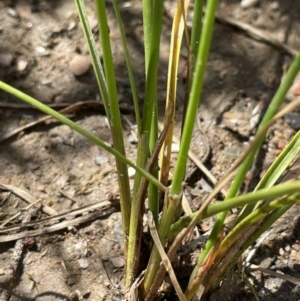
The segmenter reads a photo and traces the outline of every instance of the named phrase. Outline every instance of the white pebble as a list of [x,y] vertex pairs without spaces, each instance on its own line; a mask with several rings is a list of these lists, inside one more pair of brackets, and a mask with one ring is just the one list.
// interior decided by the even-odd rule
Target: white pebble
[[172,144],[172,148],[171,146],[172,153],[178,153],[180,148],[179,144],[173,143]]
[[82,258],[78,260],[79,266],[83,269],[87,269],[89,265],[88,261],[86,260],[88,259]]
[[259,0],[242,0],[241,3],[241,7],[246,8],[248,8],[257,4]]
[[128,175],[130,179],[131,177],[131,179],[135,177],[135,173],[136,173],[135,169],[131,167],[129,167],[128,170]]

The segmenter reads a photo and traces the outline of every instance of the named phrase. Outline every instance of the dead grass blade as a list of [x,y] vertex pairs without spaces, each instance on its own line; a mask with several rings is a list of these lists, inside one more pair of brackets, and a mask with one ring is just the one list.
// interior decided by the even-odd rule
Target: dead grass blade
[[[185,19],[187,11],[189,4],[189,0],[184,0],[184,5],[182,7],[183,1],[179,1],[177,7],[173,21],[171,40],[170,56],[168,72],[167,94],[166,105],[166,112],[170,111],[170,106],[172,109],[172,118],[166,138],[164,143],[162,149],[160,157],[160,181],[165,185],[167,184],[169,176],[172,142],[172,138],[174,129],[175,107],[177,90],[178,64],[180,54],[181,44],[182,37],[185,26]],[[166,114],[164,118],[164,124],[168,117]]]
[[181,301],[186,301],[186,299],[177,280],[176,276],[173,269],[170,261],[168,257],[165,252],[160,240],[154,221],[153,216],[151,211],[149,209],[147,217],[148,219],[148,223],[151,235],[158,250],[161,257],[163,263],[166,269],[169,274],[171,281],[174,287],[178,297]]
[[[14,194],[22,199],[26,202],[30,204],[34,204],[37,203],[37,200],[31,195],[27,192],[19,188],[12,185],[2,184],[0,184],[0,189],[5,190],[11,191]],[[44,204],[42,204],[42,208],[43,212],[51,216],[56,215],[57,215],[57,211],[50,207]]]

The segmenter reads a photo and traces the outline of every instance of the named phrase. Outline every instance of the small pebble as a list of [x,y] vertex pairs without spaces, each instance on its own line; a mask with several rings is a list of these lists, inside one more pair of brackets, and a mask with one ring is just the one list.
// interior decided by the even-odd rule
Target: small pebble
[[49,53],[44,47],[40,46],[39,46],[35,48],[35,55],[38,57],[46,56],[50,54]]
[[7,9],[7,13],[10,17],[17,18],[18,18],[18,16],[17,12],[13,9],[9,7]]
[[199,194],[200,189],[197,187],[195,187],[191,189],[190,193],[194,196],[198,196]]
[[68,226],[67,229],[68,231],[73,232],[77,232],[77,229],[73,226]]
[[78,242],[74,245],[75,249],[82,250],[87,248],[87,242],[83,241],[80,241]]
[[18,71],[22,72],[23,71],[25,70],[28,64],[29,63],[25,60],[22,60],[22,59],[18,61],[17,66]]
[[172,152],[173,153],[178,153],[180,148],[179,144],[173,143],[172,144],[172,148],[171,146]]
[[299,96],[300,94],[300,83],[298,82],[297,82],[292,86],[291,90],[294,95],[295,96]]
[[81,55],[75,55],[73,59],[70,61],[69,66],[69,67],[71,71],[75,76],[79,76],[85,74],[89,69],[91,65],[91,63],[89,57]]
[[291,251],[290,258],[294,260],[297,260],[299,263],[300,259],[300,253],[298,251],[292,250]]
[[27,19],[27,20],[31,18],[31,9],[29,5],[16,5],[15,8],[18,15],[19,16],[22,18]]
[[282,280],[277,278],[268,278],[265,282],[264,287],[265,285],[265,288],[274,293],[275,293],[278,288],[279,287],[280,287]]
[[13,59],[13,55],[10,53],[3,53],[1,54],[0,55],[0,65],[4,67],[9,67],[12,63]]
[[132,6],[132,4],[129,0],[128,2],[124,2],[122,5],[122,8],[127,8]]
[[249,125],[250,123],[250,129],[254,129],[259,123],[260,119],[260,115],[258,114],[250,118]]
[[264,288],[263,288],[258,292],[258,296],[263,298],[264,296],[265,298],[266,293],[266,289]]
[[103,164],[108,162],[108,159],[106,157],[102,156],[97,156],[95,157],[96,163],[96,164],[101,165],[99,166],[103,165]]
[[137,142],[136,138],[132,135],[130,134],[128,137],[128,139],[129,143],[133,144],[137,144]]
[[25,260],[25,262],[23,262],[27,265],[30,265],[32,262],[33,261],[29,258],[30,259]]
[[83,269],[87,269],[89,265],[87,259],[83,258],[82,258],[78,260],[79,266]]
[[271,266],[272,262],[272,258],[266,258],[262,260],[260,264],[260,267],[265,268],[269,268]]
[[111,258],[110,260],[114,267],[116,268],[120,268],[124,267],[125,263],[124,258],[120,257],[115,257],[117,258]]
[[259,1],[260,0],[242,0],[241,3],[241,7],[246,8],[252,7],[252,6],[256,5]]
[[300,128],[300,115],[296,113],[289,113],[285,115],[285,120],[289,125],[289,126],[295,130],[299,130]]
[[277,1],[273,1],[270,5],[270,9],[273,10],[277,10],[280,6],[279,2]]
[[135,177],[135,173],[136,173],[135,169],[131,167],[129,167],[128,170],[128,175],[130,179],[131,177],[131,179]]
[[75,21],[71,21],[68,26],[67,30],[70,31],[74,29],[76,27],[77,23]]

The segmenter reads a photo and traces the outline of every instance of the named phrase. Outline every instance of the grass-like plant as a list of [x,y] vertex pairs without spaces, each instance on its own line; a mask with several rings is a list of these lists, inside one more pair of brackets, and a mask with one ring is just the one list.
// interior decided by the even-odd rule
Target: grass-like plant
[[[143,280],[138,288],[140,300],[153,300],[167,269],[180,300],[191,300],[195,294],[199,296],[215,287],[228,269],[235,263],[245,249],[253,243],[276,220],[295,203],[300,201],[300,182],[296,181],[277,185],[275,184],[299,153],[300,137],[298,133],[275,161],[253,192],[238,196],[238,192],[255,157],[264,140],[267,130],[272,123],[300,103],[299,99],[280,111],[285,96],[300,68],[300,55],[296,56],[261,122],[254,140],[220,181],[198,211],[189,216],[181,217],[182,192],[194,124],[201,101],[201,94],[214,26],[215,14],[218,4],[217,0],[208,0],[204,11],[203,0],[195,0],[193,24],[189,31],[186,24],[187,12],[190,6],[189,0],[179,0],[173,21],[168,76],[166,105],[163,130],[159,133],[158,129],[157,96],[158,66],[164,6],[163,1],[143,0],[143,15],[145,62],[145,96],[142,113],[140,114],[131,61],[117,1],[113,0],[113,6],[122,37],[135,111],[138,141],[136,163],[127,159],[124,144],[117,94],[116,80],[107,19],[106,5],[104,0],[96,0],[96,6],[103,60],[102,64],[97,53],[94,38],[88,22],[83,0],[75,0],[83,30],[111,130],[113,141],[113,148],[72,121],[31,97],[2,82],[0,88],[69,126],[90,140],[115,156],[118,175],[124,242],[124,254],[126,258],[126,286],[130,287],[141,272],[139,263],[143,230],[142,223],[144,214],[148,209],[150,216],[149,225],[154,242]],[[171,262],[183,240],[199,222],[212,215],[217,215],[217,219],[210,236],[203,249],[184,294],[177,282],[171,266]],[[176,112],[176,97],[179,56],[183,37],[188,45],[188,75],[186,87],[185,112],[182,118],[182,129],[179,154],[174,170],[171,184],[168,188],[172,142]],[[228,233],[224,234],[224,221],[231,208],[242,208],[234,224]],[[222,203],[211,204],[220,189],[229,181],[231,185],[227,197]],[[132,192],[129,184],[128,165],[136,169],[136,174]],[[163,206],[160,219],[159,205],[162,200]]]

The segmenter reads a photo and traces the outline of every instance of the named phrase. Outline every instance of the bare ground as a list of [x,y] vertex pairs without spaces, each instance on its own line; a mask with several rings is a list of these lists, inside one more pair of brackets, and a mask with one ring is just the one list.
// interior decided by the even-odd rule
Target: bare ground
[[[121,216],[116,202],[118,198],[118,186],[114,158],[69,128],[52,120],[24,130],[9,138],[3,137],[13,130],[38,119],[43,116],[36,111],[18,106],[21,102],[0,91],[0,183],[1,187],[0,202],[0,300],[124,300],[124,262],[122,246]],[[112,142],[102,106],[89,105],[100,98],[92,70],[87,59],[88,54],[73,1],[25,1],[17,0],[0,2],[0,79],[14,86],[44,102],[58,108],[83,101],[87,104],[72,112],[68,116],[107,142]],[[244,32],[226,24],[217,22],[202,97],[203,104],[199,113],[201,131],[195,127],[192,149],[206,165],[218,180],[252,138],[258,122],[273,96],[292,59],[291,55],[279,48],[255,39]],[[300,3],[292,1],[273,1],[261,0],[255,5],[246,9],[241,8],[239,0],[220,1],[219,14],[252,25],[263,32],[296,49],[300,47],[299,26]],[[300,277],[299,254],[298,207],[294,207],[273,229],[265,239],[252,261],[254,264],[296,277]],[[258,161],[247,178],[245,190],[258,181],[260,175],[279,153],[299,127],[299,112],[295,112],[272,126]],[[142,35],[142,24],[139,1],[122,3],[122,14],[126,24],[126,31],[138,86],[139,99],[142,107],[144,83]],[[299,300],[300,293],[298,286],[287,281],[255,271],[248,275],[261,300]],[[111,11],[109,19],[122,114],[134,123],[128,78],[118,30]],[[210,300],[254,300],[253,295],[243,281],[232,272],[217,291],[206,298]],[[169,16],[173,9],[173,3],[166,2],[165,23],[163,33],[158,94],[160,103],[160,117],[163,116],[171,23]],[[42,229],[40,221],[48,216],[78,209],[93,204],[104,205],[105,209],[85,209],[84,215],[76,211],[57,221],[68,221],[86,217],[86,222],[75,222],[74,226],[64,227],[48,234],[44,230],[58,223],[50,220]],[[188,172],[190,176],[187,192],[191,199],[200,194],[205,196],[210,187],[202,173],[198,171],[192,172],[194,164],[189,161]],[[34,242],[22,237],[23,228],[14,240],[11,235],[20,230],[11,228],[23,221],[27,212],[33,223],[29,229],[38,232]],[[128,128],[124,125],[126,150],[129,158],[135,159],[136,145]],[[94,2],[87,1],[88,13],[97,38]],[[288,95],[287,102],[300,93],[298,78]],[[179,84],[178,110],[182,111],[183,86],[181,78]],[[183,77],[186,63],[183,50],[180,66]],[[169,300],[177,299],[173,294],[162,294],[163,298]],[[41,204],[24,211],[30,201]],[[185,274],[180,280],[183,286],[188,278]],[[209,223],[201,227],[209,229]],[[200,204],[192,203],[195,209]],[[12,216],[12,221],[3,225]],[[19,244],[15,241],[20,237]]]

